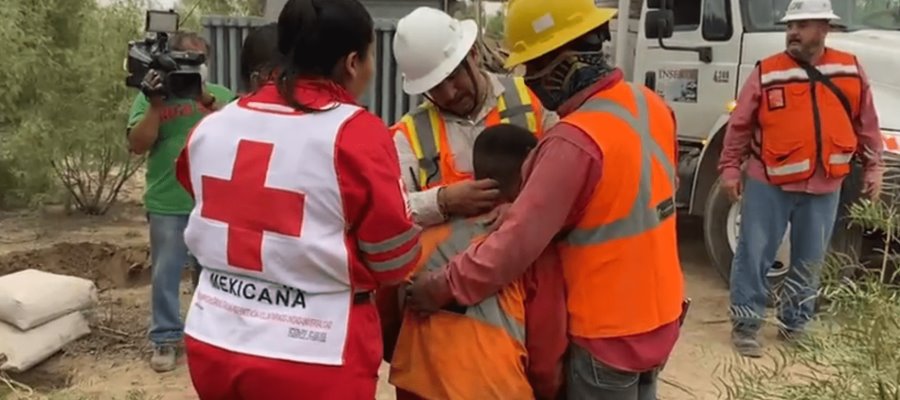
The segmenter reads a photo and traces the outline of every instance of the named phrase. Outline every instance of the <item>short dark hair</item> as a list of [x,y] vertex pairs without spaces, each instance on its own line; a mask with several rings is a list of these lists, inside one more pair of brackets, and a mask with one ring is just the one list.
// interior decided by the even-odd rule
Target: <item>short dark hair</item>
[[374,23],[371,16],[359,0],[288,0],[278,17],[278,49],[284,59],[277,86],[279,94],[292,107],[307,113],[322,111],[300,102],[295,98],[294,91],[295,82],[300,78],[321,78],[334,80],[335,66],[355,51],[363,62],[369,56],[368,49],[374,41]]
[[240,76],[246,88],[250,86],[251,77],[254,72],[264,75],[270,74],[279,62],[280,56],[277,43],[278,36],[277,23],[271,23],[264,25],[252,28],[242,44],[240,62]]
[[172,50],[179,51],[185,51],[185,48],[188,43],[193,43],[202,44],[204,47],[208,58],[210,51],[210,46],[207,40],[197,33],[190,31],[177,31],[171,38],[169,43]]
[[514,197],[520,183],[522,165],[532,149],[537,146],[537,139],[531,131],[520,126],[509,124],[498,124],[485,129],[476,138],[473,149],[473,166],[475,178],[480,179],[490,178],[495,180],[499,183],[501,191],[509,200]]

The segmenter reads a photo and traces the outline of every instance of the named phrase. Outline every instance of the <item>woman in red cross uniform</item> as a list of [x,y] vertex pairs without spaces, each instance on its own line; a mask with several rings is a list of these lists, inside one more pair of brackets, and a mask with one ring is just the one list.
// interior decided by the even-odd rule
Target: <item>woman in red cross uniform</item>
[[365,91],[373,74],[373,20],[358,0],[290,0],[278,19],[278,50],[284,61],[277,78],[204,119],[195,127],[177,163],[177,176],[196,201],[185,234],[185,242],[204,268],[186,320],[186,352],[192,381],[200,399],[355,400],[374,399],[382,349],[379,319],[370,293],[382,284],[400,281],[408,274],[420,255],[417,227],[410,220],[396,154],[385,123],[359,105],[355,99]]

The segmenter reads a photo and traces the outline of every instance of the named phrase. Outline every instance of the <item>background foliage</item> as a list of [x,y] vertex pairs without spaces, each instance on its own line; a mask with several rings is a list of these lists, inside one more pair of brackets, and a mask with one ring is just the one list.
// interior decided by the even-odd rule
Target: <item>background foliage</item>
[[[146,0],[121,0],[105,1],[103,7],[95,0],[3,0],[0,10],[0,53],[0,86],[4,94],[0,99],[0,209],[30,206],[50,202],[71,202],[77,209],[90,214],[104,213],[115,199],[119,188],[140,168],[142,159],[128,154],[125,147],[125,126],[128,109],[138,91],[124,87],[125,72],[123,66],[128,41],[142,38]],[[178,7],[184,17],[187,10],[193,10],[183,24],[185,29],[200,30],[200,16],[206,14],[237,15],[259,15],[262,9],[260,0],[185,0]]]
[[[0,10],[0,18],[7,22],[0,27],[0,49],[3,53],[4,64],[0,71],[0,85],[5,93],[0,103],[0,206],[18,206],[58,199],[64,190],[91,213],[102,211],[101,203],[115,186],[133,173],[138,163],[125,152],[123,120],[135,92],[124,87],[123,55],[128,40],[138,37],[141,22],[141,4],[137,1],[122,1],[103,8],[91,0],[5,0]],[[64,178],[69,186],[58,185]]]

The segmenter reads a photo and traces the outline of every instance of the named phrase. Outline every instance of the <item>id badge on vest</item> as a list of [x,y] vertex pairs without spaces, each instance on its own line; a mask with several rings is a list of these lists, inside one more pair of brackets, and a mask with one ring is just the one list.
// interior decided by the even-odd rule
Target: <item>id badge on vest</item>
[[326,365],[342,365],[352,298],[351,291],[311,295],[294,288],[220,271],[203,268],[185,323],[185,332],[198,340],[239,353],[298,362]]
[[773,111],[781,109],[786,107],[785,91],[783,87],[776,87],[772,88],[769,88],[765,90],[768,108],[769,111]]

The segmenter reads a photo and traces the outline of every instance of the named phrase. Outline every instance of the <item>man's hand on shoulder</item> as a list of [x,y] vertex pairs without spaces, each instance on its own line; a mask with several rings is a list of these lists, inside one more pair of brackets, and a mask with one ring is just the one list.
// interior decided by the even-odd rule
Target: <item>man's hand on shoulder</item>
[[421,317],[425,317],[436,312],[453,301],[452,294],[446,281],[446,274],[444,268],[436,270],[428,271],[417,274],[412,278],[412,282],[406,286],[406,295],[405,304],[418,315]]
[[477,215],[495,207],[500,197],[500,192],[497,181],[491,179],[483,179],[479,180],[466,180],[449,185],[445,187],[439,192],[438,201],[444,211],[452,215],[458,215],[467,217]]

